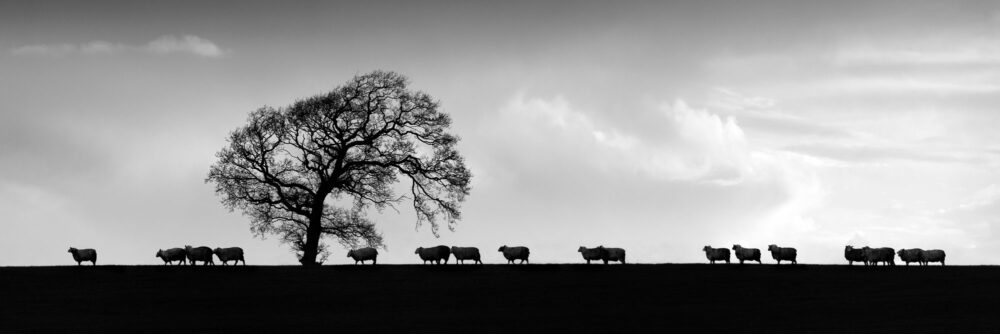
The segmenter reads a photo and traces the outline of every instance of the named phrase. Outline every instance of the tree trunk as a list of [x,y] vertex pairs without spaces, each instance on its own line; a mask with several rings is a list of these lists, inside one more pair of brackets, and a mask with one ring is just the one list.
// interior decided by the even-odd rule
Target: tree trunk
[[300,262],[305,266],[309,266],[320,265],[317,262],[319,244],[322,230],[322,221],[325,199],[329,193],[332,186],[324,183],[320,188],[313,200],[312,206],[309,218],[309,225],[306,232],[306,242]]
[[309,225],[306,234],[306,240],[301,259],[300,258],[300,263],[305,266],[319,265],[317,261],[319,241],[321,234],[321,221],[322,213],[318,214],[313,214],[309,220]]

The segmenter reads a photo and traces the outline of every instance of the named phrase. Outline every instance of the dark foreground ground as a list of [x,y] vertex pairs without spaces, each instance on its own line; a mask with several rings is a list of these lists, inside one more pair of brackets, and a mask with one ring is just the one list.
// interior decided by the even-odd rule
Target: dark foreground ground
[[801,265],[794,267],[683,264],[679,265],[614,265],[446,266],[327,266],[319,268],[283,267],[124,267],[120,266],[0,268],[0,333],[33,332],[229,332],[322,333],[460,331],[464,333],[493,332],[668,332],[677,330],[710,333],[726,330],[788,332],[995,332],[1000,329],[1000,267],[913,267],[875,268]]

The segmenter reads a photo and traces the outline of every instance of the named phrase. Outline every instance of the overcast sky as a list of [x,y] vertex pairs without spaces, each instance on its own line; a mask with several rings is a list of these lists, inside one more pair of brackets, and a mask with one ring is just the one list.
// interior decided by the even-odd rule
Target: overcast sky
[[[461,222],[435,240],[428,226],[417,228],[413,210],[372,212],[389,248],[380,252],[380,263],[416,263],[415,247],[439,245],[479,246],[487,263],[503,262],[496,250],[501,244],[530,246],[533,262],[580,262],[578,245],[625,247],[632,262],[705,262],[702,246],[766,248],[771,243],[798,248],[800,263],[842,263],[845,244],[947,250],[949,264],[997,264],[1000,251],[1000,6],[997,2],[927,1],[692,1],[685,3],[567,2],[507,1],[294,3],[290,2],[0,2],[0,265],[71,265],[68,246],[96,248],[103,264],[158,264],[157,249],[187,245],[243,246],[249,264],[298,264],[287,246],[253,237],[245,217],[225,209],[204,179],[228,133],[245,122],[248,112],[264,105],[279,106],[329,90],[356,75],[380,68],[409,76],[413,88],[432,94],[451,117],[474,177]],[[333,264],[351,262],[334,242]]]

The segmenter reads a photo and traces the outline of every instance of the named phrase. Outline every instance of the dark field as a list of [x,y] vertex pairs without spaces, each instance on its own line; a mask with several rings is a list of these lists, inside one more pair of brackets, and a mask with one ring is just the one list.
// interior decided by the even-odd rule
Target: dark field
[[1000,267],[965,266],[872,268],[839,266],[669,265],[636,265],[424,266],[420,265],[296,267],[119,267],[0,267],[0,332],[305,332],[411,332],[439,330],[470,332],[552,331],[559,332],[666,332],[675,330],[717,332],[724,330],[816,332],[957,332],[961,331],[996,332],[1000,325]]

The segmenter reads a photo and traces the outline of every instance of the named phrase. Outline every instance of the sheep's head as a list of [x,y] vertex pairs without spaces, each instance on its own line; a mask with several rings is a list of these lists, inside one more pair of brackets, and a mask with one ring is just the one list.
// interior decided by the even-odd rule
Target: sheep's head
[[711,246],[704,246],[703,251],[707,252],[711,250],[712,249]]
[[905,250],[906,249],[900,249],[897,253],[900,257],[904,256]]
[[415,254],[420,254],[420,253],[423,249],[423,247],[419,247],[421,248],[417,248],[415,251]]
[[217,248],[214,249],[214,252],[217,253],[221,252],[222,249],[217,247]]
[[741,248],[742,248],[742,246],[738,244],[734,244],[732,248],[733,250],[737,250]]
[[69,253],[76,253],[78,250],[76,248],[70,247],[68,250]]
[[778,250],[778,246],[777,246],[773,244],[771,245],[769,245],[768,248],[769,251],[774,251]]
[[161,249],[156,253],[155,257],[163,257],[163,250]]
[[587,248],[583,246],[581,246],[578,248],[578,252],[582,252],[581,253],[587,250]]
[[502,246],[498,248],[498,252],[502,252],[506,250],[507,246],[505,245],[503,246]]
[[188,251],[191,251],[192,247],[193,246],[187,245],[185,245],[185,249]]
[[347,254],[347,257],[353,257],[354,255],[354,250],[350,250]]

